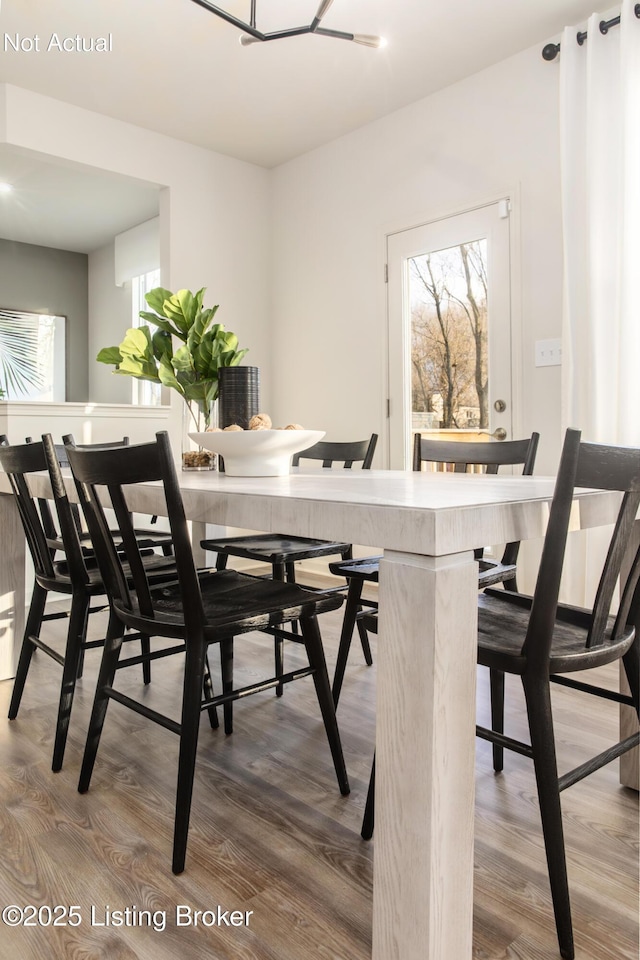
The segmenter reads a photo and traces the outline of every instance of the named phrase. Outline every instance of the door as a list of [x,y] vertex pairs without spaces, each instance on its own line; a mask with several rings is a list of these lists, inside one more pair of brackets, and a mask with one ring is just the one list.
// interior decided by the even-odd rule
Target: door
[[505,200],[391,235],[387,237],[389,342],[388,356],[390,468],[403,469],[410,466],[414,433],[437,432],[447,439],[505,439],[512,436],[509,200]]

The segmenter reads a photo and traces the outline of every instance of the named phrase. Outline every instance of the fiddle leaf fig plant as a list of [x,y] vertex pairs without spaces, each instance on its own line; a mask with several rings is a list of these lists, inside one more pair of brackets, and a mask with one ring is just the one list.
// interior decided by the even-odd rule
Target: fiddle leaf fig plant
[[[149,322],[139,327],[128,329],[122,342],[117,346],[103,348],[97,355],[97,361],[114,366],[114,373],[162,384],[178,392],[188,406],[196,423],[198,419],[192,408],[192,402],[204,416],[205,425],[209,427],[212,404],[218,395],[218,380],[220,367],[238,365],[248,351],[238,348],[238,337],[220,324],[213,321],[219,305],[204,309],[203,304],[206,287],[194,293],[188,290],[179,290],[176,294],[159,286],[146,294],[145,299],[152,311],[140,311],[140,317]],[[173,338],[182,342],[174,351]]]

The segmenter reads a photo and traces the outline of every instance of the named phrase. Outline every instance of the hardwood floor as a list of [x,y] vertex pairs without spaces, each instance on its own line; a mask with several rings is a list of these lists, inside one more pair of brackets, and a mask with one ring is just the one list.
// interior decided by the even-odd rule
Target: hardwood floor
[[[373,841],[365,844],[359,835],[374,741],[375,668],[365,667],[358,643],[354,643],[338,713],[352,792],[348,798],[340,797],[310,680],[289,685],[280,700],[268,692],[235,704],[235,734],[212,731],[203,715],[186,870],[179,878],[170,874],[177,738],[112,702],[89,794],[80,797],[76,786],[100,653],[88,653],[84,677],[78,685],[64,768],[55,776],[50,769],[59,668],[45,656],[36,654],[18,718],[12,722],[0,718],[0,826],[1,832],[0,905],[79,906],[80,926],[0,926],[0,960],[228,960],[365,960],[370,956]],[[540,960],[558,956],[531,763],[507,753],[504,774],[496,777],[491,770],[490,745],[478,741],[477,770],[474,960]],[[616,763],[562,794],[578,960],[638,960],[638,795],[618,785]],[[616,736],[617,708],[603,704],[582,715],[583,697],[558,689],[554,703],[561,765]],[[156,661],[145,697],[151,706],[178,705],[180,674],[178,660]],[[237,676],[258,676],[272,670],[272,641],[252,636],[237,643]],[[245,925],[176,925],[177,905],[196,911],[252,911]],[[516,735],[524,734],[521,697],[515,681],[508,685],[508,723]],[[331,673],[336,656],[340,611],[321,620]],[[478,676],[479,716],[488,719],[487,677]],[[131,668],[119,683],[137,692],[142,684],[139,668]],[[131,911],[128,925],[106,925],[106,911]],[[6,717],[12,682],[0,683],[0,717]],[[616,684],[616,672],[600,672],[607,682]],[[93,617],[92,635],[100,636],[99,618]],[[294,662],[297,650],[289,645],[287,662]]]

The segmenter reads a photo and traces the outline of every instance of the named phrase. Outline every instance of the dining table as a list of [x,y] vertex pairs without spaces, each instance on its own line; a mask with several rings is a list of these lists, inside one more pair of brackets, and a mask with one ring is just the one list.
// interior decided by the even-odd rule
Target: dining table
[[[304,470],[277,477],[234,477],[214,471],[181,473],[180,480],[186,516],[193,524],[193,543],[198,546],[209,525],[338,540],[380,549],[378,661],[376,720],[376,819],[373,896],[372,960],[470,960],[472,953],[477,566],[473,551],[477,546],[541,538],[545,533],[554,478],[380,470]],[[22,635],[25,597],[24,539],[6,477],[0,474],[0,526],[3,548],[0,553],[0,636],[3,669],[10,672],[15,641]],[[617,493],[578,490],[575,497],[570,528],[577,530],[611,523],[620,500]],[[130,509],[143,514],[164,513],[163,501],[158,484],[141,484],[130,490]],[[47,479],[42,475],[40,493],[46,495]]]

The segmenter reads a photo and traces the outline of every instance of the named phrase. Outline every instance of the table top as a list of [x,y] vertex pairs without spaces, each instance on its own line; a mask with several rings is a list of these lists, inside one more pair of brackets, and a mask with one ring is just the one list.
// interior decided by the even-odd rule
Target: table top
[[[289,476],[258,478],[230,477],[215,471],[179,473],[180,483],[188,519],[227,526],[344,541],[390,550],[437,556],[473,549],[478,545],[543,537],[555,480],[549,477],[520,477],[407,471],[320,469],[295,469]],[[578,490],[572,527],[576,529],[612,522],[620,494]],[[140,484],[128,497],[132,509],[141,513],[164,513],[159,484]],[[44,496],[48,477],[31,478]],[[0,473],[0,492],[9,492],[8,480]],[[68,477],[70,496],[74,497],[73,483]]]
[[[301,469],[283,477],[259,478],[239,478],[213,472],[181,474],[180,482],[188,518],[223,525],[340,540],[394,550],[437,556],[472,549],[480,543],[495,543],[543,536],[548,518],[548,509],[555,482],[554,478],[493,476],[476,474],[418,473],[413,471]],[[590,491],[578,491],[572,527],[595,526],[612,521],[620,495]],[[148,500],[144,497],[135,500],[135,509],[143,509]]]

